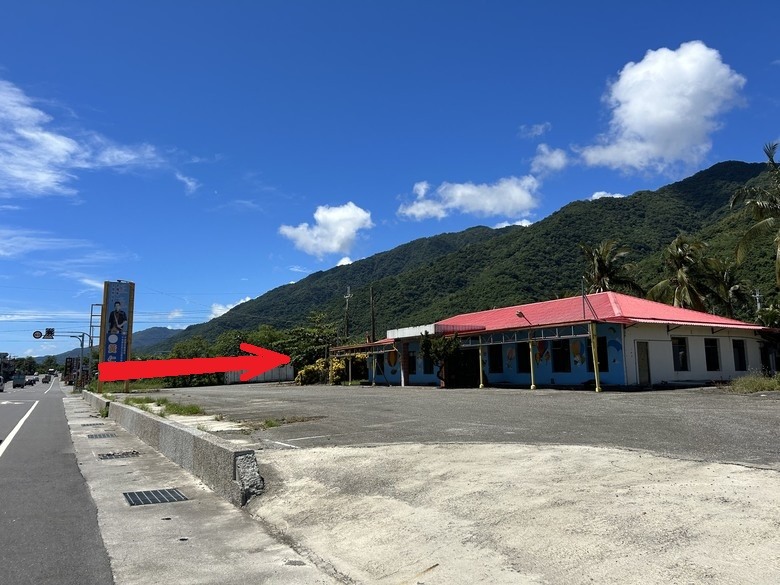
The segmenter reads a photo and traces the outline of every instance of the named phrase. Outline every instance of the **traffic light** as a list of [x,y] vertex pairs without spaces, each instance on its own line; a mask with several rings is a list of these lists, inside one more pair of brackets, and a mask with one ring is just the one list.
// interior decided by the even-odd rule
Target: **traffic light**
[[45,331],[45,335],[44,333],[43,339],[53,339],[55,334],[55,329],[53,328],[46,328]]

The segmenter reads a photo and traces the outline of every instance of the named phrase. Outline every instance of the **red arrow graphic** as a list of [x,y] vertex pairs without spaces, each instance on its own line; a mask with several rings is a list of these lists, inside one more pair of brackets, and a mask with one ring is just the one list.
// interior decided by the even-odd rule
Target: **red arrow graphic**
[[107,382],[123,380],[212,373],[232,371],[243,371],[240,380],[246,381],[273,368],[289,363],[290,359],[288,356],[246,343],[241,343],[240,349],[253,355],[233,357],[198,358],[117,362],[103,362],[98,365],[100,381]]

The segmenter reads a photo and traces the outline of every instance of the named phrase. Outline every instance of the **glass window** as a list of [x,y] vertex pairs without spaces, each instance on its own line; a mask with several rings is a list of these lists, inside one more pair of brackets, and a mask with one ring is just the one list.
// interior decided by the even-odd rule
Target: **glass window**
[[736,371],[747,371],[747,361],[746,357],[745,344],[744,340],[732,340],[733,348],[735,368]]
[[719,348],[718,339],[710,338],[704,339],[704,343],[706,367],[707,371],[720,371]]
[[426,374],[433,374],[434,364],[433,365],[433,360],[429,357],[424,357],[423,362],[423,373]]
[[675,371],[688,371],[689,369],[688,361],[687,338],[681,337],[671,337],[674,368]]
[[488,355],[489,373],[503,373],[503,345],[488,345]]
[[552,372],[571,372],[570,344],[568,339],[560,339],[558,340],[553,340],[551,345],[552,361]]
[[417,373],[417,354],[413,351],[408,351],[408,371],[409,375],[413,375]]
[[[597,339],[597,352],[599,367],[599,372],[609,372],[609,364],[607,344],[607,340],[606,336],[599,336]],[[593,372],[593,357],[590,339],[588,339],[587,346],[587,369],[589,372]]]
[[530,355],[528,343],[518,343],[516,347],[517,365],[517,369],[518,373],[531,373],[531,368]]

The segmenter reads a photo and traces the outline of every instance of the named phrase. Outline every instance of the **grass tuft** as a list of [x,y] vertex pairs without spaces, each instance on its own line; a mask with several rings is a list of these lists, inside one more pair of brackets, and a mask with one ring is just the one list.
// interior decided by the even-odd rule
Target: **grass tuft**
[[763,392],[771,392],[780,390],[780,374],[773,376],[766,376],[759,374],[750,374],[733,380],[727,388],[730,392],[742,394],[747,394]]

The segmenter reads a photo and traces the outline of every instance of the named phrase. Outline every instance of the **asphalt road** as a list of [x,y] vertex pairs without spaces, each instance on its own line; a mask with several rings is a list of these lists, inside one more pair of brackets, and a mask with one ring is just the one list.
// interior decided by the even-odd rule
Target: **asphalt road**
[[180,402],[201,404],[209,414],[223,415],[225,419],[258,423],[267,419],[310,419],[257,431],[249,435],[234,435],[262,448],[302,448],[329,445],[359,445],[405,443],[446,443],[455,442],[585,445],[639,450],[680,459],[732,463],[780,470],[780,392],[761,395],[737,395],[715,388],[637,392],[601,392],[549,390],[466,389],[444,390],[427,387],[388,388],[312,386],[305,387],[251,384],[161,391],[160,395]]
[[98,528],[97,511],[77,464],[63,407],[63,394],[56,379],[52,383],[12,390],[8,382],[5,393],[0,394],[0,528],[0,583],[17,585],[36,584],[76,585],[113,583],[109,560]]

